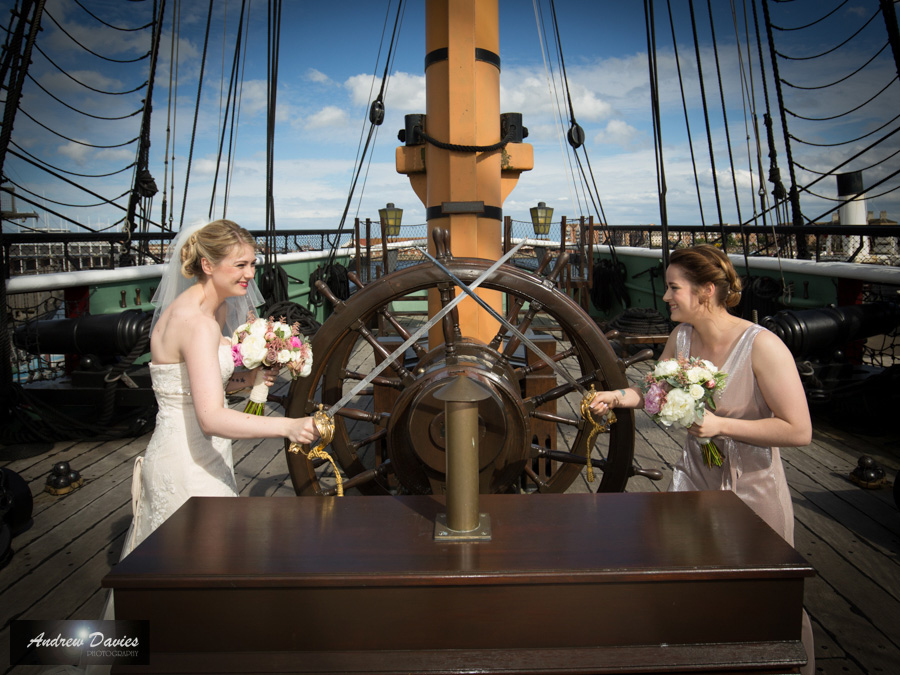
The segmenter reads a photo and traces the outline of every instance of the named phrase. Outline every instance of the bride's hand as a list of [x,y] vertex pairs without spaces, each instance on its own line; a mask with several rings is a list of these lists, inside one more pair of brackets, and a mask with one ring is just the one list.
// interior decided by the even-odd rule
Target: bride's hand
[[304,417],[290,420],[288,431],[288,437],[291,442],[309,445],[319,438],[319,433],[314,421],[313,417]]

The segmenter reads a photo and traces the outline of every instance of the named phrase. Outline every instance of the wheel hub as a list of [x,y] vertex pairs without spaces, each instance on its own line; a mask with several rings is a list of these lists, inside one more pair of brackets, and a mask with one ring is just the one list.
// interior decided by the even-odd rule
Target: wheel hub
[[417,371],[422,374],[401,393],[388,424],[388,454],[400,482],[410,492],[422,494],[443,492],[446,472],[445,439],[446,420],[443,403],[434,395],[461,373],[488,389],[489,396],[478,404],[479,424],[478,438],[480,491],[485,493],[502,491],[509,487],[521,471],[526,459],[524,439],[530,438],[530,425],[512,370],[507,367],[496,373],[497,352],[482,344],[467,340],[458,345],[457,357],[448,358],[443,344],[428,354]]

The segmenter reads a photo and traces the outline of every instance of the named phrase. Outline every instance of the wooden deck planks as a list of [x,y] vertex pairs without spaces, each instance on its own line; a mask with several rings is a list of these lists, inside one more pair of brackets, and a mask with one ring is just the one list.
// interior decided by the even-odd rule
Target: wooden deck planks
[[[872,437],[842,431],[818,419],[812,444],[781,451],[795,506],[796,548],[817,568],[818,576],[808,582],[805,602],[812,620],[816,638],[817,673],[850,675],[900,672],[900,516],[889,489],[863,490],[846,478],[861,454],[869,454],[882,464],[892,480],[900,464],[896,438]],[[40,673],[40,668],[8,668],[8,621],[13,618],[97,618],[105,598],[98,581],[118,558],[130,517],[130,483],[133,460],[145,449],[149,436],[105,442],[57,443],[47,452],[30,458],[0,463],[24,476],[35,496],[34,525],[12,541],[16,554],[0,576],[0,673]],[[236,441],[233,447],[236,477],[241,496],[277,495],[293,496],[281,439]],[[663,481],[633,478],[626,489],[631,492],[666,490],[671,480],[671,469],[680,455],[684,432],[660,427],[640,411],[636,415],[635,461],[642,467],[663,469]],[[43,492],[44,479],[55,461],[66,460],[86,478],[84,487],[59,498]],[[569,492],[590,491],[583,471]],[[577,414],[568,400],[561,407],[569,417]],[[628,373],[636,380],[645,364],[640,364]],[[275,393],[287,393],[287,380],[276,387]],[[279,407],[270,404],[268,414],[281,414]],[[351,362],[353,368],[364,370],[364,363]]]

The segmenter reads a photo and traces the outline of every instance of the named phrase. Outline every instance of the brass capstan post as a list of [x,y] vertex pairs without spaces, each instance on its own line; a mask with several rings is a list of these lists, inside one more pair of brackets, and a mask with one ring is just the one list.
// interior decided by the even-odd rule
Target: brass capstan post
[[478,401],[490,398],[490,392],[473,379],[460,374],[447,385],[434,394],[434,398],[445,401],[444,430],[445,437],[447,490],[446,497],[446,513],[437,515],[434,533],[435,540],[487,540],[491,538],[489,514],[479,512],[479,449],[478,445],[479,429]]

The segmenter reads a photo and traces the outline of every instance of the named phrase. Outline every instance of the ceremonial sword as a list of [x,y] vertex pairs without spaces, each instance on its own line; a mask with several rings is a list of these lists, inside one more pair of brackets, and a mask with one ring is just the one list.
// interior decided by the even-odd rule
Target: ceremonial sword
[[449,277],[463,292],[467,294],[522,342],[525,346],[529,348],[547,364],[550,368],[564,379],[580,393],[584,396],[590,395],[587,389],[581,384],[565,369],[541,350],[533,341],[525,336],[521,331],[486,302],[472,291],[472,287],[468,286],[444,265],[426,251],[420,248],[416,248],[421,252]]
[[[388,356],[336,403],[326,410],[325,414],[331,418],[387,367],[400,356],[426,332],[463,300],[466,296],[461,294],[456,296]],[[523,240],[494,263],[484,272],[468,287],[462,286],[464,290],[468,292],[481,303],[481,299],[471,293],[471,289],[476,288],[489,277],[504,263],[516,253],[527,241]],[[437,264],[440,269],[446,271],[446,267],[436,261],[433,257],[426,253],[427,257]],[[454,277],[455,283],[461,283]]]

